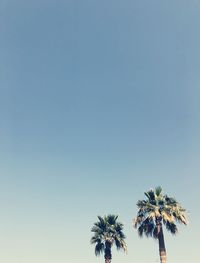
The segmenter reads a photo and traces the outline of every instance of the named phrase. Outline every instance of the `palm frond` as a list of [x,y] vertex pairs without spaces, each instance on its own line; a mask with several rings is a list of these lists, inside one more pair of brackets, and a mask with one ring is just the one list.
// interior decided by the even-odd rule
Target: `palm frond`
[[147,197],[148,199],[149,200],[154,201],[155,199],[155,193],[152,189],[144,193]]
[[158,198],[161,194],[162,192],[162,187],[161,186],[157,186],[155,189],[155,194]]
[[116,221],[118,217],[117,215],[113,215],[109,214],[108,216],[105,216],[104,220],[107,221],[108,224],[111,225],[115,225]]
[[126,253],[127,252],[127,248],[126,244],[123,239],[115,239],[115,243],[117,250],[123,249]]
[[145,235],[148,237],[152,237],[153,235],[154,230],[155,228],[155,224],[153,220],[149,218],[146,218],[145,220],[141,222],[138,228],[138,231],[139,237],[143,237]]
[[172,222],[167,221],[163,221],[165,225],[167,230],[171,232],[171,233],[175,235],[178,231],[176,224]]
[[104,252],[104,244],[100,242],[98,242],[95,247],[95,255],[98,256]]
[[91,244],[100,243],[101,243],[102,239],[98,236],[100,235],[94,235],[91,239]]

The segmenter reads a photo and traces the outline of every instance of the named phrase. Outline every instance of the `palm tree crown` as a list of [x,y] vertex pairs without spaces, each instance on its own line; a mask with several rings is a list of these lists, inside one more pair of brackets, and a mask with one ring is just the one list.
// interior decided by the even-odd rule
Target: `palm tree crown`
[[95,244],[95,253],[97,256],[103,253],[105,258],[106,262],[110,262],[112,257],[111,254],[111,247],[112,247],[114,243],[115,245],[118,250],[122,249],[126,252],[125,234],[124,236],[123,229],[123,224],[119,222],[117,222],[118,216],[114,215],[108,215],[103,217],[99,216],[98,217],[99,221],[95,223],[91,230],[94,234],[92,238],[91,239],[91,244]]
[[185,214],[185,210],[181,206],[176,200],[175,198],[169,197],[167,195],[163,195],[161,187],[156,187],[155,190],[150,190],[145,192],[146,200],[139,200],[137,203],[138,211],[136,219],[134,221],[134,227],[138,228],[138,232],[139,236],[143,236],[144,233],[147,237],[151,236],[155,238],[158,238],[159,231],[158,226],[159,228],[159,223],[163,223],[168,231],[169,231],[173,234],[176,234],[178,229],[177,228],[176,223],[182,223],[186,225],[187,223]]

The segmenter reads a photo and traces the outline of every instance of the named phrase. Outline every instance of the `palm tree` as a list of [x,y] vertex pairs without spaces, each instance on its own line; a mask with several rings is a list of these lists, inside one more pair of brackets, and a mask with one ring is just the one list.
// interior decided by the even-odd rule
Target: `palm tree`
[[117,222],[118,216],[114,215],[108,215],[103,217],[99,216],[98,217],[99,221],[95,223],[91,230],[94,234],[92,238],[91,239],[91,244],[95,244],[95,255],[98,256],[104,253],[105,263],[111,263],[112,257],[111,249],[114,243],[116,246],[117,250],[123,249],[125,252],[127,249],[126,244],[124,240],[125,240],[125,236],[123,232],[123,224],[119,222]]
[[172,233],[172,234],[176,234],[178,230],[176,224],[177,223],[182,223],[185,225],[187,224],[185,212],[186,210],[182,208],[180,204],[176,200],[175,198],[169,197],[167,195],[163,195],[161,186],[155,188],[155,190],[150,190],[145,192],[146,200],[139,200],[137,203],[138,211],[136,219],[134,219],[134,227],[138,229],[138,233],[141,238],[144,235],[158,239],[159,246],[160,262],[162,263],[166,263],[166,252],[164,238],[163,229],[163,225],[165,225],[166,229]]

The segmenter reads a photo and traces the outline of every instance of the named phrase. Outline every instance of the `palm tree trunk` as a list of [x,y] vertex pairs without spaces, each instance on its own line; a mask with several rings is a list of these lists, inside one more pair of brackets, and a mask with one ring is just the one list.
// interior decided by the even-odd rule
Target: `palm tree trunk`
[[111,243],[107,241],[105,243],[105,249],[104,253],[105,263],[111,263],[112,256],[111,251]]
[[156,221],[157,228],[158,232],[159,250],[160,260],[161,263],[166,263],[167,261],[166,254],[166,250],[165,246],[164,237],[162,225],[161,218],[157,218]]
[[161,263],[165,263],[167,262],[166,253],[164,238],[162,226],[161,227],[160,232],[158,236],[159,243],[159,247],[160,261]]

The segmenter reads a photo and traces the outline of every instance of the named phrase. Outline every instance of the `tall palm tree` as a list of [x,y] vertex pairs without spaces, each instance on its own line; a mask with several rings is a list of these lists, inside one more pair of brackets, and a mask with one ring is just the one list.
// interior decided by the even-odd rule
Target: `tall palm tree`
[[104,253],[105,263],[111,263],[112,257],[111,249],[114,243],[116,246],[117,250],[123,249],[122,250],[126,251],[127,249],[125,241],[125,236],[123,232],[123,224],[119,222],[117,222],[118,216],[114,215],[108,215],[103,217],[99,216],[98,217],[99,221],[95,223],[91,230],[94,234],[91,239],[91,244],[95,244],[95,255],[97,256]]
[[138,211],[136,219],[134,219],[134,227],[138,229],[138,233],[141,238],[144,235],[158,239],[159,247],[160,263],[166,263],[166,252],[164,239],[163,228],[163,224],[169,232],[173,233],[171,234],[176,234],[178,230],[176,223],[182,223],[186,225],[187,223],[185,211],[181,206],[176,200],[175,198],[169,197],[167,195],[163,195],[161,186],[155,188],[155,190],[150,190],[145,192],[146,200],[139,200],[137,203]]

